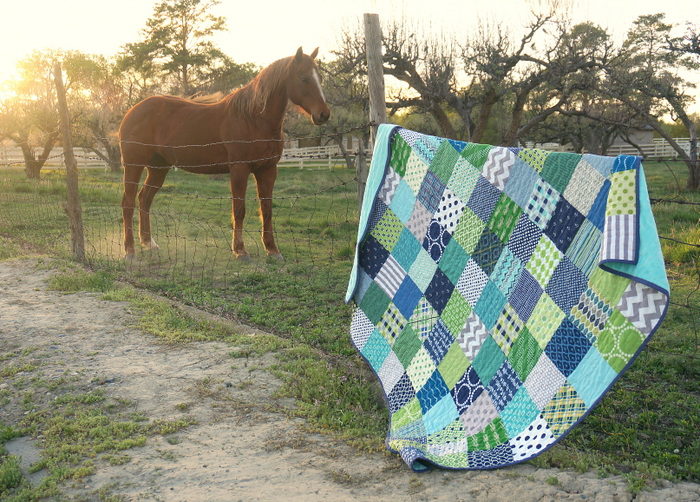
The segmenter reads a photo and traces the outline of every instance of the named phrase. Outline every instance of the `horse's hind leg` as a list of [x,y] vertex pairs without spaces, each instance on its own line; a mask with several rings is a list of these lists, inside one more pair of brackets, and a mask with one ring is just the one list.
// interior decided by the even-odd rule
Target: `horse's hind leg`
[[248,259],[248,254],[244,247],[243,234],[243,223],[246,211],[245,204],[245,197],[250,169],[244,165],[238,165],[230,169],[230,184],[232,199],[232,218],[233,230],[232,243],[231,247],[236,258],[243,259]]
[[138,195],[139,203],[139,234],[141,245],[148,249],[158,249],[158,246],[151,234],[150,215],[150,209],[155,195],[162,186],[169,169],[165,167],[148,167],[148,173],[143,185]]
[[144,168],[140,166],[129,166],[124,160],[124,174],[123,183],[124,189],[121,204],[123,216],[124,247],[126,258],[134,257],[133,219],[133,215],[135,207],[135,200],[139,182]]
[[267,167],[254,172],[257,185],[257,191],[260,207],[260,215],[262,226],[262,241],[268,255],[277,258],[283,258],[275,242],[272,220],[272,197],[274,185],[277,175],[277,166]]

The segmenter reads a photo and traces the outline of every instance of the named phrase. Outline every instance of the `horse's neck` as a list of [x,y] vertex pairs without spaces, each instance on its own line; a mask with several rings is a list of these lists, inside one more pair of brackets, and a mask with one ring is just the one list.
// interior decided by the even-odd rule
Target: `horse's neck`
[[268,98],[265,108],[261,112],[259,116],[259,120],[261,124],[267,130],[278,135],[281,134],[284,118],[287,110],[288,102],[288,98],[286,88],[282,88],[279,92],[275,93]]

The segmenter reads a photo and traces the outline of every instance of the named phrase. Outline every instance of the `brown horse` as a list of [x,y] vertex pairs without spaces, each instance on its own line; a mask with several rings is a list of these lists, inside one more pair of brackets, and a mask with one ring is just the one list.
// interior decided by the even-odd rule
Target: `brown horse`
[[239,258],[247,257],[242,235],[247,183],[251,172],[256,180],[262,224],[262,241],[268,256],[281,257],[274,238],[272,222],[272,193],[277,174],[277,165],[283,150],[282,124],[290,100],[318,126],[328,120],[330,112],[321,88],[319,71],[314,61],[319,49],[306,56],[300,47],[294,56],[278,60],[261,71],[251,82],[214,103],[205,103],[173,96],[153,96],[138,103],[126,113],[119,130],[119,135],[124,171],[124,191],[122,201],[125,252],[127,257],[134,256],[133,219],[136,194],[143,170],[147,168],[147,176],[138,196],[140,243],[146,248],[158,248],[151,235],[149,211],[155,194],[162,186],[170,167],[176,167],[193,173],[210,174],[230,173],[230,187],[232,196],[233,252]]

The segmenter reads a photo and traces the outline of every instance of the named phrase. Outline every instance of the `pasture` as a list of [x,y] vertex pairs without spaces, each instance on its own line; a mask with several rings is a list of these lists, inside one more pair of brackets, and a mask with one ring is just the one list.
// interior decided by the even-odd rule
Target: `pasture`
[[[224,318],[236,320],[274,334],[279,342],[246,346],[236,357],[271,350],[279,354],[273,373],[283,381],[283,394],[298,400],[293,414],[306,418],[314,426],[363,450],[382,451],[387,415],[374,380],[349,343],[348,330],[351,308],[342,302],[352,262],[358,214],[354,173],[346,169],[306,170],[282,168],[278,177],[273,205],[276,240],[286,261],[268,260],[260,242],[260,226],[253,186],[249,186],[244,241],[253,259],[244,263],[231,256],[231,201],[226,177],[197,176],[179,171],[171,172],[151,208],[153,235],[161,249],[148,251],[138,249],[133,260],[122,259],[120,177],[98,169],[81,170],[80,187],[89,271],[67,274],[62,289],[114,290],[118,280]],[[700,285],[700,248],[664,239],[663,248],[672,289],[672,306],[660,330],[632,367],[605,398],[600,406],[561,443],[535,460],[534,464],[625,476],[633,492],[658,479],[700,481]],[[46,171],[41,181],[28,181],[20,170],[0,170],[0,260],[38,254],[68,260],[70,249],[70,234],[64,209],[65,183],[62,171]],[[700,244],[700,206],[660,202],[653,207],[660,234],[687,243]],[[700,203],[700,193],[681,192],[685,172],[681,164],[645,163],[651,197]],[[188,329],[200,340],[223,338],[218,330],[193,330],[183,313],[169,316],[153,313],[154,332],[173,344],[188,339]],[[150,307],[131,298],[134,308],[146,313]]]

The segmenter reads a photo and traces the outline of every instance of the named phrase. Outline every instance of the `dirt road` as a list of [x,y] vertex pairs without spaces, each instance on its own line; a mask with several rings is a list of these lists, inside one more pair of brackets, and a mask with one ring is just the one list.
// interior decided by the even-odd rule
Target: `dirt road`
[[[51,267],[37,267],[37,260],[0,261],[0,353],[30,352],[32,375],[45,380],[68,374],[79,377],[83,389],[100,388],[109,396],[134,403],[133,408],[151,420],[188,417],[194,424],[169,437],[151,436],[144,446],[126,451],[131,460],[118,466],[97,459],[95,474],[62,486],[62,499],[95,500],[108,494],[118,500],[177,501],[413,501],[492,501],[589,500],[602,501],[649,500],[680,501],[700,500],[700,484],[666,484],[633,497],[620,477],[600,479],[593,473],[582,474],[523,465],[495,471],[478,472],[435,470],[426,474],[415,474],[392,455],[362,453],[331,437],[308,432],[303,423],[275,410],[295,403],[271,398],[280,383],[266,369],[275,361],[274,355],[245,359],[230,358],[231,347],[220,343],[197,343],[169,346],[135,328],[135,318],[126,303],[105,301],[95,293],[64,294],[46,289]],[[7,448],[32,463],[42,447],[41,438],[25,438],[10,442]],[[11,402],[0,407],[0,420],[13,425],[27,412]],[[0,382],[7,391],[13,392],[12,385]],[[0,358],[0,368],[9,362]]]

